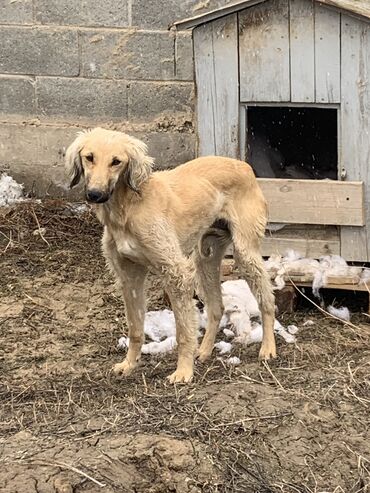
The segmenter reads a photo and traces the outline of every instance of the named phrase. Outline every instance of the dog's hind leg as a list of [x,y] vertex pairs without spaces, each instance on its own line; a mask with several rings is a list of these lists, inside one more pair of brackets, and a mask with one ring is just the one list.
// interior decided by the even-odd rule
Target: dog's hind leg
[[256,227],[249,217],[245,222],[241,221],[237,221],[232,224],[232,234],[234,246],[234,257],[240,273],[244,277],[248,284],[258,303],[262,315],[263,333],[263,338],[259,356],[260,359],[265,360],[276,357],[276,348],[274,332],[275,310],[275,304],[272,286],[269,276],[265,268],[263,260],[260,251],[260,243],[263,230],[263,225],[257,222]]
[[109,267],[117,279],[118,284],[122,291],[125,304],[129,341],[129,346],[124,362],[114,365],[113,372],[117,374],[129,375],[137,365],[140,358],[142,345],[144,341],[145,296],[144,287],[144,283],[147,272],[146,268],[118,255],[113,245],[113,242],[104,235],[103,240],[103,252]]
[[207,313],[207,322],[206,331],[197,354],[198,358],[201,362],[205,361],[211,356],[219,326],[224,310],[221,291],[220,276],[221,263],[227,246],[230,242],[230,236],[228,234],[223,236],[217,235],[207,235],[202,241],[200,248],[195,257],[199,295],[205,305]]

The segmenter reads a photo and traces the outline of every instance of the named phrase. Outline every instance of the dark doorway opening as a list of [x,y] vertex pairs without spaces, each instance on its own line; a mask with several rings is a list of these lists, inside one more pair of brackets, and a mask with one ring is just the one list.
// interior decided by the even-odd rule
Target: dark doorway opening
[[318,179],[338,179],[338,113],[336,109],[300,107],[250,106],[247,109],[247,139],[246,158],[248,163],[252,165],[257,177],[272,178]]

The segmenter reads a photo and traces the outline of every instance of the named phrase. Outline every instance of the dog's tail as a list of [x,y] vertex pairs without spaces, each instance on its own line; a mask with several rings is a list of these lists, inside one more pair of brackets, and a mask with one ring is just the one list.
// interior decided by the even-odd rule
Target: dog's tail
[[226,221],[222,220],[216,220],[211,226],[202,237],[199,242],[198,246],[200,255],[202,258],[206,258],[211,257],[214,253],[216,248],[225,247],[230,243],[232,239],[229,227]]

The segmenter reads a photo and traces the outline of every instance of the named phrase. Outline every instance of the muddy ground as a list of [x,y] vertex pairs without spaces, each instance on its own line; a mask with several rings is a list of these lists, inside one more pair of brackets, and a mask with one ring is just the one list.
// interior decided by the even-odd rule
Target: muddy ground
[[[243,360],[240,366],[230,370],[216,356],[206,365],[197,364],[194,383],[186,386],[171,386],[164,378],[175,368],[175,355],[144,356],[140,368],[128,379],[115,378],[110,372],[111,366],[124,356],[116,341],[126,331],[122,303],[105,268],[99,249],[100,227],[90,214],[76,215],[62,203],[51,202],[44,204],[24,204],[0,213],[0,339],[0,491],[12,493],[148,492],[152,493],[219,492],[267,493],[288,492],[369,492],[370,470],[370,383],[369,318],[363,314],[354,315],[353,322],[356,327],[348,326],[317,313],[303,311],[283,317],[283,323],[296,323],[301,327],[296,344],[287,344],[278,338],[279,358],[265,367],[257,362],[258,345],[236,348],[233,353]],[[150,287],[150,309],[163,305],[161,288],[155,284]],[[316,322],[311,328],[301,326],[308,317]]]

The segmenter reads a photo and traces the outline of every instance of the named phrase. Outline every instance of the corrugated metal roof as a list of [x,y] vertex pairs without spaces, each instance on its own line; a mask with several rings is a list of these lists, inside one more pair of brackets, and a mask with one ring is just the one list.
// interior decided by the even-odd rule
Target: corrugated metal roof
[[[269,0],[242,0],[244,1],[233,2],[223,7],[216,9],[204,14],[202,14],[176,22],[171,25],[178,29],[190,29],[196,27],[201,24],[204,24],[255,5],[268,1]],[[370,20],[370,0],[316,0],[320,4],[347,12],[349,13]]]

